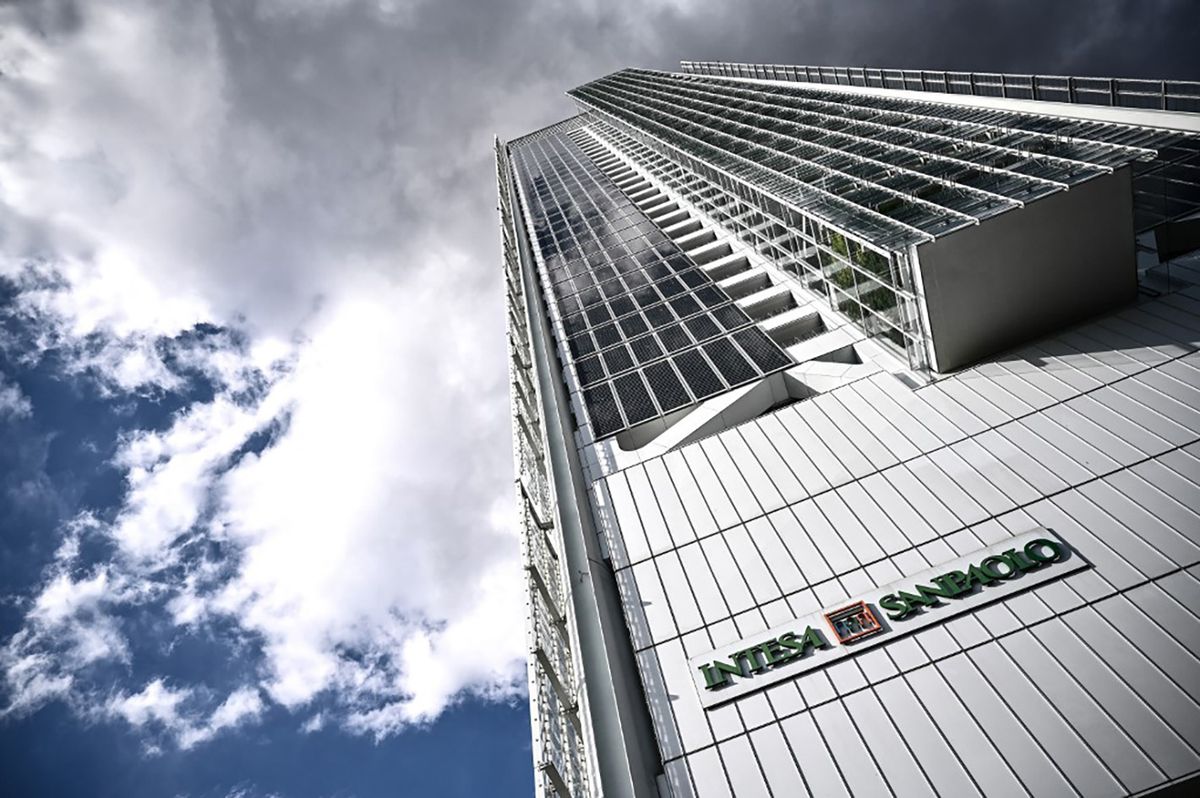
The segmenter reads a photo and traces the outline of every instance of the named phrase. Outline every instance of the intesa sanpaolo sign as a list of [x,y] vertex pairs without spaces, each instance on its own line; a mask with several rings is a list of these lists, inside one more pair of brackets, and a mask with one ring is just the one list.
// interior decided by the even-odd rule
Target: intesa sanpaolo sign
[[882,587],[688,660],[703,705],[711,707],[826,665],[848,656],[1088,566],[1087,562],[1051,531],[1038,528]]

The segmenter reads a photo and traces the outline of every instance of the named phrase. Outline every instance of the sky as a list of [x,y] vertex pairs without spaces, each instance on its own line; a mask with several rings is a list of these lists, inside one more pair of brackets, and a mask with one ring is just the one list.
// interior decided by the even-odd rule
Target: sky
[[532,781],[525,685],[523,580],[513,514],[504,318],[491,137],[513,138],[573,113],[563,91],[626,65],[669,69],[688,59],[1200,79],[1195,2],[1065,2],[703,2],[699,0],[94,0],[0,1],[0,758],[5,796],[528,796]]

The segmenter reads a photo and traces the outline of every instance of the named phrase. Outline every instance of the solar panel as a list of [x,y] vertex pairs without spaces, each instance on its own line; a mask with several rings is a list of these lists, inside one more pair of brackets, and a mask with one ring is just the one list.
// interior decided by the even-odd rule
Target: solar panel
[[639,363],[647,363],[662,356],[664,351],[653,335],[646,335],[631,341],[629,345],[635,357]]
[[[588,309],[585,314],[589,326],[599,325],[612,320],[612,316],[606,305],[597,305]],[[567,331],[571,332],[569,326]]]
[[[556,304],[566,339],[564,348],[583,386],[583,405],[597,437],[603,437],[712,395],[789,361],[785,353],[759,332],[721,289],[646,217],[577,144],[586,134],[568,128],[513,146],[514,159],[541,258],[543,286],[550,301]],[[736,333],[744,352],[721,334]],[[702,355],[694,341],[707,341],[708,356]]]
[[736,348],[729,339],[717,339],[702,346],[703,350],[709,357],[723,378],[732,386],[740,384],[761,375]]
[[699,303],[690,295],[684,295],[675,297],[669,300],[670,305],[676,314],[682,318],[698,312],[702,309]]
[[578,359],[587,355],[595,351],[595,345],[590,334],[584,333],[569,340],[569,348],[574,358]]
[[614,397],[610,384],[604,383],[583,392],[584,400],[594,433],[598,436],[605,436],[620,430],[625,425]]
[[671,361],[677,368],[694,395],[699,399],[718,393],[725,389],[725,385],[716,374],[708,363],[701,355],[699,350],[694,349],[672,357]]
[[599,347],[604,348],[620,342],[621,336],[614,324],[606,324],[593,330],[593,335]]
[[649,327],[643,317],[637,314],[622,318],[618,321],[618,325],[627,338],[635,337],[647,331]]
[[733,330],[746,324],[749,320],[747,316],[738,308],[731,304],[712,309],[711,315],[727,330]]
[[672,352],[679,351],[688,347],[693,343],[687,334],[679,324],[676,324],[656,330],[660,342],[666,350]]
[[703,341],[722,332],[715,322],[708,316],[702,315],[686,320],[685,325],[688,330],[697,341]]
[[676,278],[673,277],[656,283],[656,287],[663,296],[667,298],[683,293],[686,289],[686,286]]
[[758,368],[764,372],[770,372],[791,364],[792,360],[779,346],[757,327],[749,327],[734,334],[732,338],[750,358]]
[[716,307],[728,301],[728,297],[723,291],[712,285],[700,287],[694,294],[699,301],[709,308]]
[[683,406],[691,402],[691,398],[674,370],[667,361],[660,361],[647,367],[644,371],[647,381],[661,409],[665,413]]
[[606,378],[607,375],[598,355],[578,360],[575,364],[576,372],[581,384],[587,386]]
[[622,296],[615,299],[610,303],[610,307],[614,315],[618,317],[623,316],[634,311],[636,307],[632,299],[628,296]]
[[674,315],[666,304],[658,304],[644,309],[645,316],[653,327],[659,327],[671,324],[675,321]]
[[609,374],[616,374],[627,370],[633,367],[634,363],[632,358],[625,346],[617,346],[600,353]]
[[623,409],[630,425],[636,424],[658,415],[658,411],[639,373],[635,372],[614,379],[614,384]]

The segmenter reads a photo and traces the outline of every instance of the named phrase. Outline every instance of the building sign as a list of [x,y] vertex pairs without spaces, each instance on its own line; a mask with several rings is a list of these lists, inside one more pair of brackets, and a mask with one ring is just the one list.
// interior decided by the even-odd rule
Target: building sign
[[834,607],[799,618],[752,637],[691,659],[689,665],[696,679],[703,706],[710,707],[832,663],[863,650],[973,610],[994,601],[1086,567],[1088,563],[1046,528],[1038,528],[958,559],[841,602]]

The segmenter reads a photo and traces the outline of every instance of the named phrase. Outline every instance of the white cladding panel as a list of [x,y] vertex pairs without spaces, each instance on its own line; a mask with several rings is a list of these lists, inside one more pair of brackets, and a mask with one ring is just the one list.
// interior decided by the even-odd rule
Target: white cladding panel
[[[1195,289],[1133,306],[915,391],[882,371],[595,482],[598,524],[609,544],[667,774],[676,796],[772,795],[1108,795],[1146,790],[1200,769],[1200,295]],[[703,709],[687,660],[867,591],[1039,527],[1052,529],[1094,565],[717,707]]]

